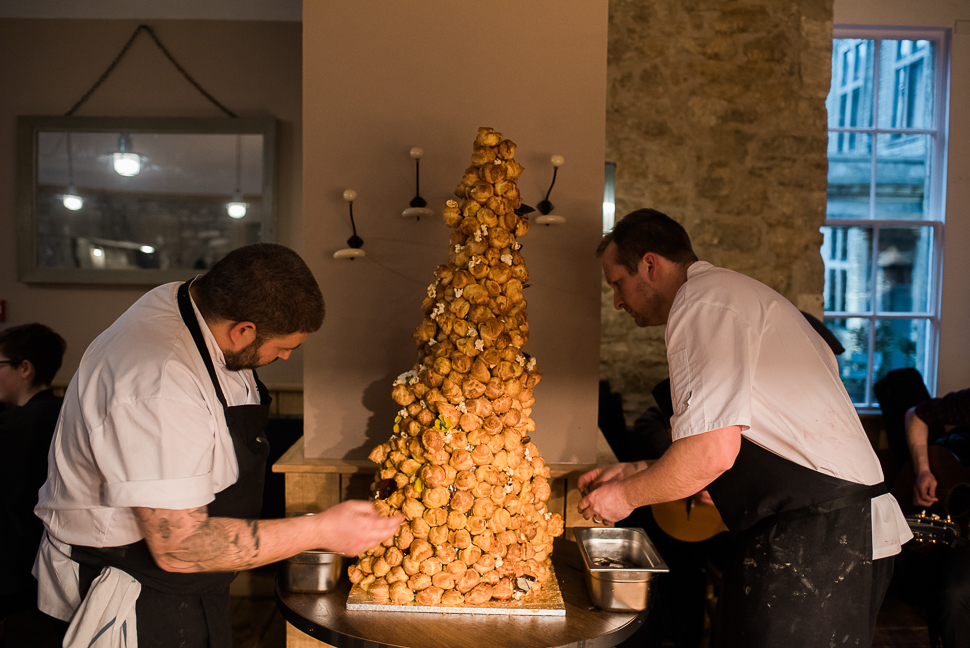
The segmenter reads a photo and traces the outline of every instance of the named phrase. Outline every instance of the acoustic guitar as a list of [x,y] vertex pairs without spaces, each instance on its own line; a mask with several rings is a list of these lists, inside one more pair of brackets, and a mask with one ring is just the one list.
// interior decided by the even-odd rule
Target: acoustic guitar
[[654,518],[659,527],[668,535],[676,539],[686,542],[700,542],[728,530],[721,517],[716,507],[712,504],[701,501],[696,495],[691,497],[674,501],[651,505],[651,510]]
[[942,518],[935,514],[929,514],[924,511],[919,514],[905,517],[914,537],[905,547],[926,553],[930,553],[943,548],[958,544],[967,544],[961,536],[959,527],[950,517]]

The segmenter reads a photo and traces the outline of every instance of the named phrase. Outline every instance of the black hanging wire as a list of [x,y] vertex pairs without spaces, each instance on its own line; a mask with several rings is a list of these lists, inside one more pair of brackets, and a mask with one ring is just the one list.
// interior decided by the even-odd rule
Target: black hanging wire
[[175,59],[174,57],[160,41],[149,26],[143,24],[138,26],[135,31],[119,53],[105,71],[90,89],[71,108],[64,116],[71,116],[83,104],[108,77],[128,51],[140,33],[144,31],[149,35],[161,51],[180,73],[202,94],[211,102],[230,117],[238,117],[235,113],[224,106],[201,87]]

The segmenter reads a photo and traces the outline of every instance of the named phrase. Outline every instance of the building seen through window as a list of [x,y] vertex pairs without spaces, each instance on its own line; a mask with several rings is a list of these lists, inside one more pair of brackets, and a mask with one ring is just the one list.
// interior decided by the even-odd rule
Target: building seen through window
[[828,191],[826,221],[821,252],[825,265],[824,304],[826,325],[836,333],[846,350],[839,359],[841,377],[854,403],[861,408],[876,406],[872,385],[893,368],[915,367],[929,378],[935,375],[939,308],[939,274],[944,218],[942,203],[944,134],[941,130],[947,48],[944,32],[837,31],[833,44],[831,89],[826,103],[828,111]]

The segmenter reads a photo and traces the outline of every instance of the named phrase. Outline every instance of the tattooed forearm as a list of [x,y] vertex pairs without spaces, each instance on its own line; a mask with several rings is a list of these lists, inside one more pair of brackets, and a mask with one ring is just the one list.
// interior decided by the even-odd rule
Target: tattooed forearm
[[232,571],[249,568],[258,564],[260,549],[259,521],[224,518],[208,518],[206,506],[191,510],[137,509],[136,514],[147,543],[160,566],[167,570],[181,572],[212,571]]
[[167,556],[180,562],[193,564],[201,568],[207,563],[227,556],[231,544],[228,537],[227,530],[209,518],[193,532],[181,541],[173,551],[167,552]]

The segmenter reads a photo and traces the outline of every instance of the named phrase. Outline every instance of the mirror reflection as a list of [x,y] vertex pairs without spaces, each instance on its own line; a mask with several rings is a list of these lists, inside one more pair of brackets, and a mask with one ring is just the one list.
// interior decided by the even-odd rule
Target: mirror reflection
[[185,277],[208,268],[234,248],[273,238],[271,162],[272,133],[250,127],[233,132],[205,132],[207,125],[193,122],[217,122],[221,129],[253,120],[157,120],[154,129],[120,119],[97,128],[85,127],[84,118],[60,118],[66,123],[37,126],[33,131],[32,206],[30,224],[32,267],[26,279],[45,277],[63,281],[82,281],[69,273],[100,282],[141,280],[166,281],[173,272]]

